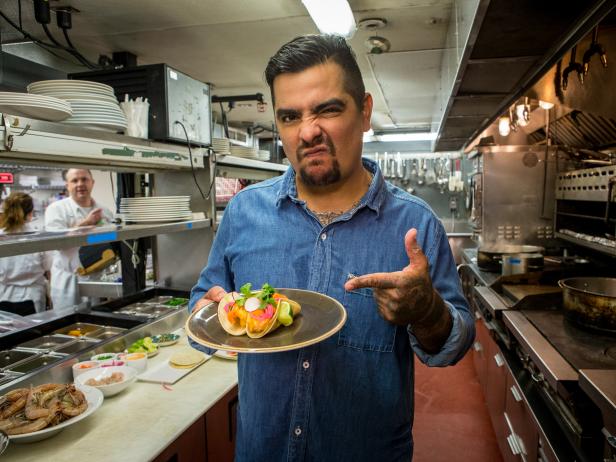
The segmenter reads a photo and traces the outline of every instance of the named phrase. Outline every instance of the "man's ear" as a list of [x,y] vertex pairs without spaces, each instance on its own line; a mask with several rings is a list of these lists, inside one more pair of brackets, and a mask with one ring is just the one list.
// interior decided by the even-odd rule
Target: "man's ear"
[[364,98],[362,111],[363,127],[364,132],[368,131],[371,127],[371,117],[373,106],[373,101],[372,97],[370,93],[366,92]]

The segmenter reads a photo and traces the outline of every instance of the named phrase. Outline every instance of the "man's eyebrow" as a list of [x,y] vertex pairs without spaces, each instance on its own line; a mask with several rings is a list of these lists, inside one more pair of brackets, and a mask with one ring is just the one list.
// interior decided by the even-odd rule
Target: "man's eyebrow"
[[289,115],[293,116],[299,114],[299,111],[293,109],[289,109],[281,108],[276,110],[276,116],[279,120],[280,119],[285,116]]
[[332,106],[338,106],[342,108],[346,108],[346,104],[342,99],[336,98],[332,98],[330,99],[325,101],[321,103],[320,103],[313,108],[313,112],[315,113],[319,113],[320,112],[327,107]]

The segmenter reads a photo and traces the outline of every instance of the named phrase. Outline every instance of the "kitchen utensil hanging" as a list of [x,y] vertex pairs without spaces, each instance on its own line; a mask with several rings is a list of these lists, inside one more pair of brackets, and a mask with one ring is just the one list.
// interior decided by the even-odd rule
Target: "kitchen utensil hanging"
[[569,78],[569,74],[572,72],[577,72],[578,78],[582,86],[584,82],[584,66],[580,63],[576,62],[577,44],[571,50],[570,60],[568,66],[563,70],[561,87],[563,91],[567,90]]
[[596,54],[598,54],[601,63],[604,69],[608,67],[607,58],[607,54],[605,49],[598,41],[598,25],[593,31],[592,39],[591,43],[589,47],[584,54],[582,62],[583,68],[583,74],[586,75],[588,74],[591,58]]

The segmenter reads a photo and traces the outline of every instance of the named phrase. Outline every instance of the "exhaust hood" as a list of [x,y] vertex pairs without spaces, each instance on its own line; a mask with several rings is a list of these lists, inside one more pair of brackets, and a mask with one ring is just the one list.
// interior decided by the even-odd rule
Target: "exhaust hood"
[[[452,84],[439,114],[434,117],[439,126],[437,138],[433,146],[435,151],[447,151],[463,149],[522,96],[534,96],[528,93],[532,86],[550,71],[564,55],[567,62],[569,50],[592,31],[616,6],[613,0],[568,1],[556,0],[538,2],[534,0],[521,0],[513,2],[506,0],[481,0],[457,70],[452,77]],[[553,97],[542,96],[538,90],[535,98],[567,105],[578,110],[577,104],[568,104]],[[591,67],[590,73],[603,70],[596,60]],[[568,92],[573,97],[574,78],[570,79]],[[583,50],[580,44],[578,55],[581,62]],[[597,114],[610,119],[611,115]],[[614,51],[614,63],[616,66],[616,51]],[[600,31],[599,41],[604,41]]]

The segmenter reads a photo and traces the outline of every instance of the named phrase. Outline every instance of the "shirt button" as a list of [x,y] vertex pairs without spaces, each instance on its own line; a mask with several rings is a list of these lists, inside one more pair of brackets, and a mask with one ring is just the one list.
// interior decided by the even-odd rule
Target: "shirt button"
[[310,366],[310,365],[309,361],[304,361],[303,363],[303,367],[304,369],[308,369]]
[[321,239],[324,240],[327,238],[327,237],[326,233],[322,233],[321,235]]
[[294,430],[294,434],[299,437],[301,435],[302,431],[300,427],[296,427]]

